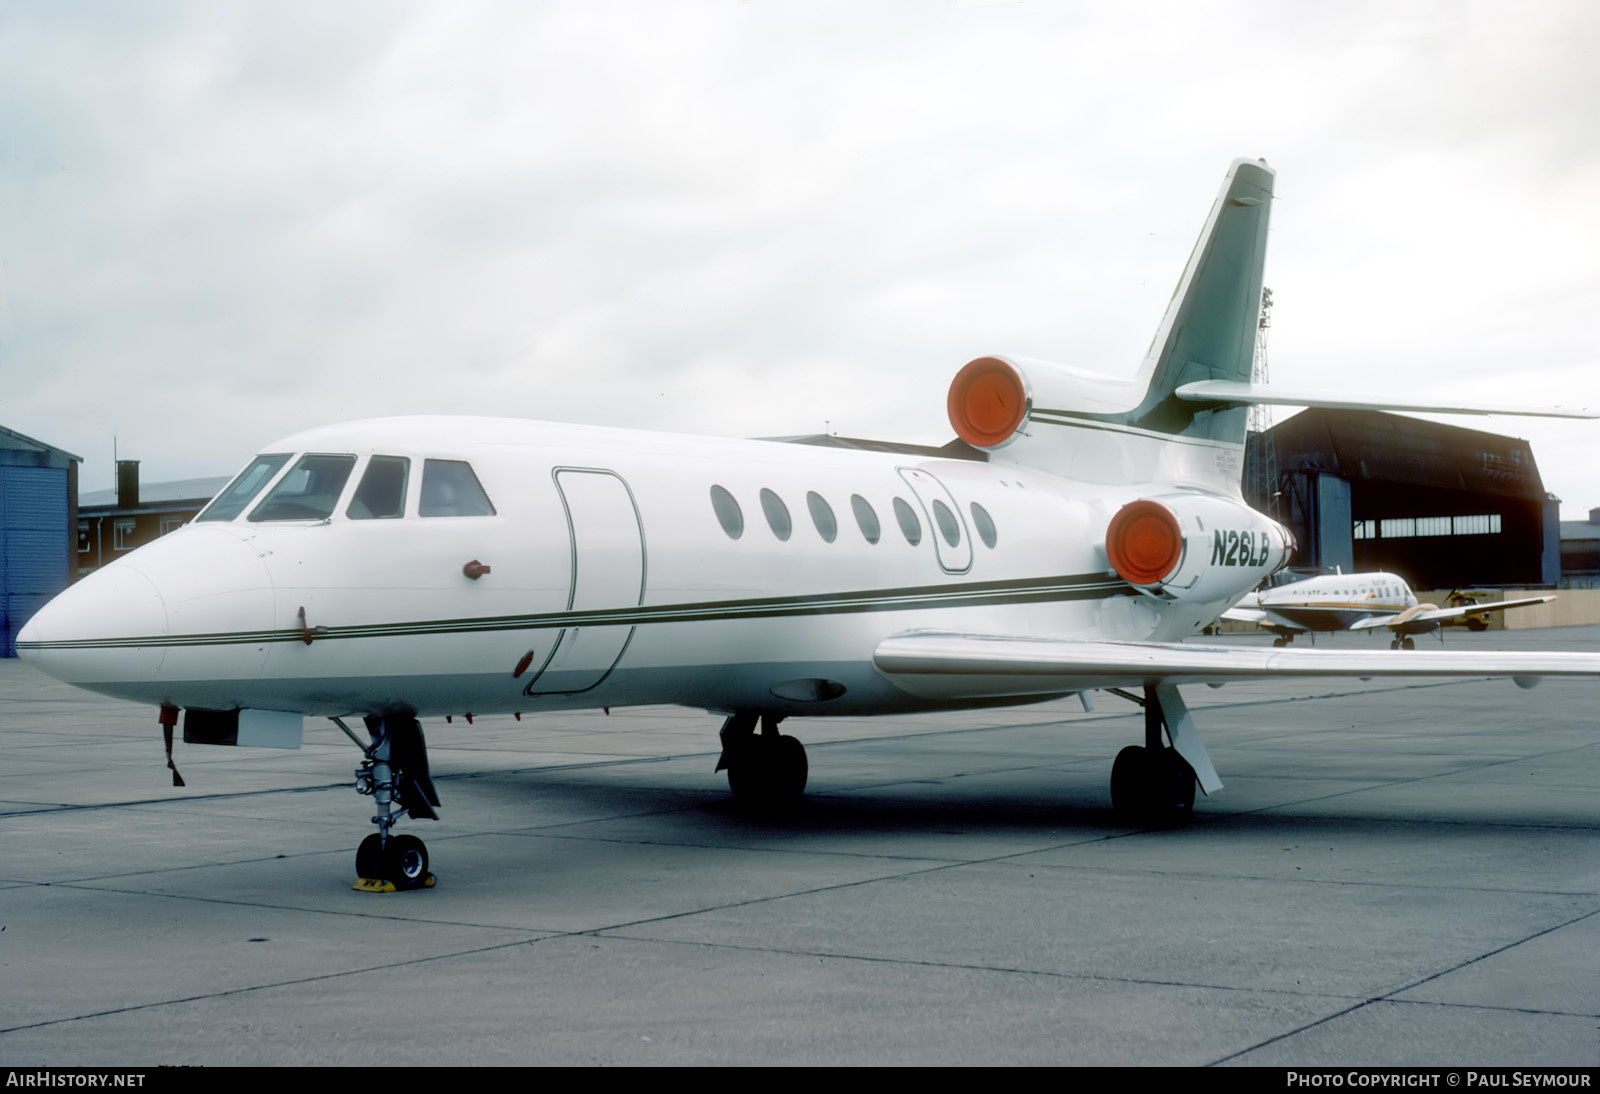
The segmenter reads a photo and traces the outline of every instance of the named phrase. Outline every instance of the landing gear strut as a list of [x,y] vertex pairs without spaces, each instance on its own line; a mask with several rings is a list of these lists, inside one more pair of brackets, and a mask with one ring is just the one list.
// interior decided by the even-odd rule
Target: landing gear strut
[[1111,793],[1114,810],[1128,821],[1143,825],[1171,826],[1187,822],[1192,817],[1196,783],[1196,772],[1174,749],[1162,744],[1162,734],[1167,725],[1157,687],[1148,686],[1144,688],[1145,746],[1127,746],[1119,752],[1114,762],[1111,779]]
[[[363,748],[364,762],[355,772],[357,792],[373,797],[377,810],[372,820],[379,830],[362,841],[356,853],[357,890],[387,892],[433,886],[435,878],[428,870],[428,854],[423,840],[409,834],[395,835],[390,830],[402,816],[436,820],[439,800],[429,776],[425,742],[419,722],[408,716],[366,717],[365,722],[372,744]],[[360,746],[360,741],[338,717],[333,721]]]
[[782,716],[764,715],[759,716],[760,732],[756,733],[757,715],[751,712],[741,712],[728,717],[720,732],[723,750],[715,771],[728,770],[729,789],[739,804],[766,812],[778,812],[793,808],[801,800],[808,776],[808,763],[804,747],[795,737],[779,734],[777,727]]

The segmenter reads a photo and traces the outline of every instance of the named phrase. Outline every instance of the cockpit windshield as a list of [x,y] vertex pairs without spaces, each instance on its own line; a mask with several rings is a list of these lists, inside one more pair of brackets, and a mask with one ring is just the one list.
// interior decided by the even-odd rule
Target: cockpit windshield
[[266,497],[248,516],[249,521],[323,520],[330,517],[346,482],[356,462],[356,456],[309,454],[300,459],[283,477]]
[[402,457],[376,455],[371,458],[346,511],[346,516],[355,520],[376,519],[395,519],[404,516],[406,489],[410,460]]
[[492,516],[497,513],[482,487],[471,466],[464,461],[425,459],[418,515],[425,518],[432,517]]
[[196,519],[200,522],[232,520],[240,514],[279,470],[291,458],[292,453],[260,454],[205,509]]

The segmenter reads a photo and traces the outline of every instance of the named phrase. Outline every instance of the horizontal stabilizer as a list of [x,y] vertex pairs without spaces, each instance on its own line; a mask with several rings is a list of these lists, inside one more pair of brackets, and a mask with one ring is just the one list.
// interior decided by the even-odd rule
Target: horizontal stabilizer
[[1600,418],[1600,413],[1583,408],[1535,407],[1419,399],[1365,398],[1331,390],[1273,384],[1269,385],[1220,380],[1208,380],[1182,384],[1174,393],[1185,401],[1234,405],[1280,405],[1335,409],[1353,409],[1474,415],[1506,415],[1586,419]]
[[1355,651],[1096,641],[921,632],[890,637],[878,645],[873,661],[896,685],[917,696],[946,699],[1059,694],[1093,688],[1138,687],[1150,684],[1219,684],[1233,681],[1349,677],[1511,677],[1526,687],[1546,676],[1600,677],[1600,654],[1567,652],[1417,651]]

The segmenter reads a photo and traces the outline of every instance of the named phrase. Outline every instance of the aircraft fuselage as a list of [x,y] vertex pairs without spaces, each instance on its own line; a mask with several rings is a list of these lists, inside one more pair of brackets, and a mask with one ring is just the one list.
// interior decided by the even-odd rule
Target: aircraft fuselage
[[[1262,575],[1254,532],[1239,527],[1209,548],[1221,572],[1237,579],[1196,604],[1143,595],[1108,568],[1104,530],[1117,509],[1152,489],[1080,484],[1015,464],[495,419],[416,418],[355,423],[302,433],[268,449],[288,456],[275,478],[285,481],[306,454],[355,457],[331,515],[322,519],[202,519],[90,575],[40,614],[18,645],[59,678],[106,694],[188,708],[288,710],[307,714],[517,712],[652,703],[788,714],[881,713],[930,705],[896,688],[872,667],[872,652],[886,635],[921,629],[1166,641],[1191,633]],[[420,516],[417,479],[432,459],[468,463],[492,502],[494,515]],[[352,499],[375,458],[408,460],[411,484],[402,516],[354,520]]]

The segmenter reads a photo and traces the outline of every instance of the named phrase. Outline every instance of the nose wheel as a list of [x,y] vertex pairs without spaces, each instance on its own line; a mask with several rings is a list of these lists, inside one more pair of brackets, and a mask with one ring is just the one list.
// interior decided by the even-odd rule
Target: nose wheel
[[[356,852],[356,891],[387,892],[433,887],[437,879],[428,870],[429,860],[425,843],[414,835],[392,833],[393,825],[404,816],[436,820],[439,801],[428,773],[425,744],[419,723],[408,717],[370,717],[365,720],[373,744],[363,748],[364,762],[355,772],[357,792],[372,797],[377,808],[372,820],[379,830],[363,839]],[[360,741],[339,718],[333,721],[359,745]]]

